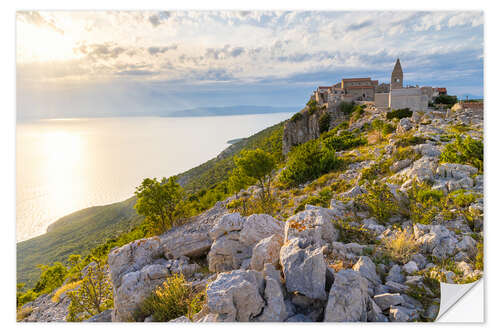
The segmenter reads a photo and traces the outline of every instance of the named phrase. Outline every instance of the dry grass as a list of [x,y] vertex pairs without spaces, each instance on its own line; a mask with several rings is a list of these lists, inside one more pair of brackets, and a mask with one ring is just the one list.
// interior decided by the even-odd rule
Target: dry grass
[[410,260],[411,256],[417,253],[419,249],[419,246],[414,235],[406,230],[400,231],[393,237],[384,239],[383,244],[391,257],[396,260],[402,263],[406,263]]
[[56,303],[60,301],[60,297],[63,293],[76,288],[81,284],[81,279],[80,281],[72,282],[62,286],[56,291],[51,299],[52,303]]

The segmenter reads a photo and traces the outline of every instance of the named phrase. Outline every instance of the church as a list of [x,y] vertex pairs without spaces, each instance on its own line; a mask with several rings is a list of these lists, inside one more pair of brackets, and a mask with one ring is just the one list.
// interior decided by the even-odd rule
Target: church
[[313,92],[313,97],[317,103],[328,108],[337,106],[342,102],[355,102],[360,103],[369,102],[380,108],[397,109],[408,108],[414,111],[423,111],[427,110],[429,102],[446,90],[445,88],[421,87],[416,86],[414,87],[404,86],[404,75],[400,60],[398,57],[392,71],[390,84],[383,83],[379,84],[378,80],[373,80],[369,77],[359,78],[344,78],[338,83],[331,86],[320,86],[317,90]]

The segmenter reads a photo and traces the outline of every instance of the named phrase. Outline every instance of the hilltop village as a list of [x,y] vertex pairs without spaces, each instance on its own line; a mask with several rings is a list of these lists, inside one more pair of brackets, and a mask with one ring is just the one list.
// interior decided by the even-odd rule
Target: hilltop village
[[425,86],[424,87],[412,86],[404,86],[404,76],[402,66],[398,57],[392,72],[390,84],[384,83],[379,84],[378,80],[373,80],[369,77],[363,78],[344,78],[340,82],[330,86],[320,86],[314,91],[313,96],[314,100],[321,106],[328,108],[332,108],[336,107],[342,102],[356,102],[362,104],[366,104],[373,105],[377,107],[396,109],[408,108],[413,111],[426,111],[429,103],[439,96],[448,94],[446,88]]
[[[400,322],[435,321],[441,309],[440,282],[459,284],[474,282],[483,275],[483,123],[482,102],[457,102],[442,88],[403,86],[403,71],[398,58],[389,85],[366,78],[345,79],[330,87],[319,87],[303,108],[288,120],[235,143],[215,158],[180,175],[179,186],[173,177],[156,187],[184,188],[189,194],[174,201],[182,210],[172,227],[160,232],[148,228],[154,220],[147,216],[144,223],[90,250],[91,256],[70,255],[66,261],[52,264],[32,289],[18,293],[18,321],[73,321],[274,322]],[[127,216],[120,207],[118,214],[106,210],[106,218],[114,213],[116,222],[138,217],[133,211]],[[90,306],[82,307],[92,298],[87,289],[100,285],[100,298]],[[443,108],[435,107],[438,101],[451,101]]]

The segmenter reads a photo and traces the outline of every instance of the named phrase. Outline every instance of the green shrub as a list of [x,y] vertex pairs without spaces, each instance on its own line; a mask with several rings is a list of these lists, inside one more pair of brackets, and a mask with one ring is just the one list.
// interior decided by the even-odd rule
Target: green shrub
[[376,242],[376,235],[369,230],[361,226],[352,225],[347,222],[349,221],[341,220],[336,220],[334,223],[336,227],[339,232],[339,236],[338,241],[345,243],[373,244],[377,243]]
[[402,108],[404,109],[399,109],[388,112],[387,111],[386,118],[386,119],[390,120],[394,118],[400,119],[404,118],[411,117],[413,113],[409,108]]
[[105,263],[105,261],[94,258],[87,268],[87,272],[83,279],[79,282],[70,284],[67,288],[78,288],[75,290],[68,292],[71,302],[68,309],[67,321],[77,322],[85,320],[107,309],[113,308],[113,293],[111,280],[108,272],[109,268]]
[[369,209],[371,213],[379,222],[383,223],[387,221],[393,215],[398,212],[398,204],[394,196],[391,192],[387,184],[383,183],[375,182],[367,183],[366,188],[367,192],[361,195],[361,200]]
[[397,140],[395,143],[396,147],[405,147],[412,146],[424,143],[426,142],[426,139],[422,137],[410,135],[405,135]]
[[40,294],[46,294],[51,292],[62,285],[64,281],[66,275],[68,271],[66,267],[60,262],[55,262],[52,266],[42,265],[37,266],[42,270],[39,280],[33,289],[34,292]]
[[390,171],[390,167],[392,164],[392,160],[390,159],[386,159],[388,160],[382,160],[372,164],[369,166],[361,170],[361,175],[360,179],[363,180],[369,181],[373,181],[384,175],[388,174]]
[[300,112],[295,113],[291,118],[291,121],[295,123],[296,122],[301,121],[299,120],[303,119],[303,114]]
[[355,104],[354,102],[348,103],[350,102],[344,102],[344,101],[340,103],[339,107],[343,114],[346,115],[351,115],[354,110],[355,106]]
[[382,130],[382,135],[386,136],[387,135],[394,132],[396,128],[392,124],[388,123],[384,123]]
[[445,104],[449,106],[451,106],[457,103],[457,98],[456,96],[444,95],[439,95],[441,96],[436,97],[434,101],[434,104]]
[[481,173],[483,170],[483,141],[472,139],[469,135],[464,139],[460,136],[455,136],[455,141],[446,145],[442,153],[440,158],[441,162],[455,163],[464,164],[468,164],[473,166],[477,168]]
[[350,120],[351,123],[353,123],[360,119],[364,114],[365,113],[364,109],[364,105],[362,106],[358,105],[353,109],[352,114]]
[[319,127],[320,133],[323,133],[328,131],[330,123],[331,118],[329,114],[329,113],[326,112],[322,114],[319,119]]
[[326,137],[323,141],[326,147],[331,150],[339,151],[346,150],[359,146],[367,144],[367,140],[365,138],[356,135],[351,132],[343,131],[339,135]]
[[407,193],[409,201],[409,209],[410,219],[415,223],[430,224],[436,216],[442,209],[444,206],[444,194],[440,191],[431,189],[430,186],[424,183],[419,183],[413,182]]
[[153,291],[144,301],[134,315],[135,320],[139,321],[143,321],[145,317],[152,316],[154,322],[166,322],[182,316],[186,316],[191,319],[194,314],[200,311],[205,300],[205,292],[197,293],[187,284],[182,275],[175,274],[167,278],[167,281]]
[[328,188],[325,188],[319,192],[318,195],[314,196],[310,196],[301,202],[297,207],[294,212],[294,214],[304,210],[306,205],[308,204],[310,205],[319,206],[327,208],[329,205],[333,195],[332,191]]
[[282,172],[279,179],[283,183],[288,186],[298,185],[314,179],[325,173],[337,168],[341,165],[341,160],[335,155],[335,151],[329,150],[322,146],[320,140],[312,140],[296,147],[289,153],[285,168]]

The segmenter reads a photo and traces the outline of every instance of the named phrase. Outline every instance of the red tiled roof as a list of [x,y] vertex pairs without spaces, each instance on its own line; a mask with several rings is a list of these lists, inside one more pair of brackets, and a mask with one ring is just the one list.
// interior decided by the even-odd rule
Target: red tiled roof
[[346,87],[347,90],[358,89],[374,89],[374,86],[349,86],[351,87]]
[[347,82],[366,81],[371,81],[371,78],[345,78],[341,80]]

